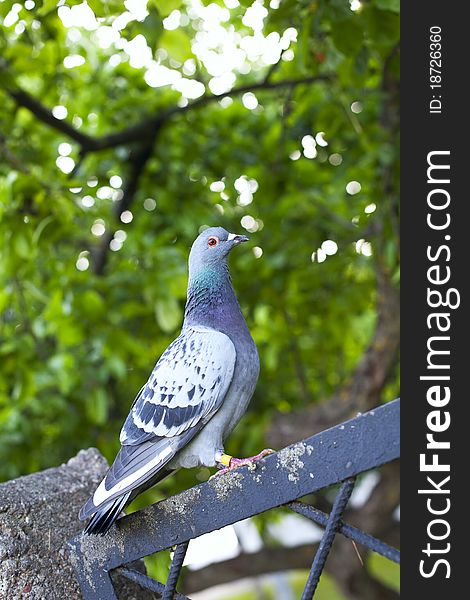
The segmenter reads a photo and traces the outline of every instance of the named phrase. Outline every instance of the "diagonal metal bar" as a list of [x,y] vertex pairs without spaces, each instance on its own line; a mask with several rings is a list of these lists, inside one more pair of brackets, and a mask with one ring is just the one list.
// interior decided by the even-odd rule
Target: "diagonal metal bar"
[[[120,567],[115,571],[128,579],[135,582],[141,586],[160,595],[164,593],[165,589],[165,585],[133,569],[126,567]],[[172,600],[190,600],[188,597],[178,593],[176,593],[172,598]]]
[[177,546],[174,554],[162,599],[163,600],[173,600],[175,595],[176,587],[181,571],[186,553],[189,545],[189,541],[185,541]]
[[120,519],[115,527],[102,538],[80,535],[70,543],[72,562],[85,600],[115,600],[116,596],[108,571],[125,564],[268,510],[288,503],[321,489],[341,482],[360,473],[377,467],[399,457],[399,425],[400,403],[396,400],[279,451],[259,461],[253,471],[243,467],[221,476]]
[[302,595],[301,600],[311,600],[316,589],[327,558],[333,544],[334,538],[340,527],[341,519],[354,487],[355,483],[355,478],[351,478],[342,484],[333,504],[332,510],[327,522],[325,531],[321,540],[317,551]]
[[[351,525],[341,522],[338,532],[350,539],[360,544],[394,562],[400,564],[400,551],[397,549]],[[329,518],[328,514],[302,502],[296,501],[285,505],[290,509],[322,526],[326,526]]]

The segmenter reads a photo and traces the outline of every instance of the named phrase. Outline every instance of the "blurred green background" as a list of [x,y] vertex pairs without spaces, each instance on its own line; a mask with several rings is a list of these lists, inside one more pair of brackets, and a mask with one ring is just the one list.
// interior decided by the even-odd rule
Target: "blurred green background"
[[[119,448],[118,433],[134,397],[147,378],[157,358],[178,333],[184,311],[188,249],[202,227],[215,224],[250,236],[251,242],[232,254],[231,269],[234,284],[261,357],[261,377],[249,411],[226,448],[235,455],[251,455],[263,447],[275,420],[302,413],[345,390],[361,364],[374,353],[384,372],[364,371],[360,380],[374,390],[369,404],[398,396],[398,373],[394,331],[377,340],[377,329],[397,315],[379,313],[383,296],[394,294],[398,283],[398,162],[399,0],[236,1],[163,0],[0,1],[0,240],[0,479],[8,479],[64,462],[80,449],[95,445],[111,461]],[[208,471],[180,473],[140,500],[143,504],[207,478]]]

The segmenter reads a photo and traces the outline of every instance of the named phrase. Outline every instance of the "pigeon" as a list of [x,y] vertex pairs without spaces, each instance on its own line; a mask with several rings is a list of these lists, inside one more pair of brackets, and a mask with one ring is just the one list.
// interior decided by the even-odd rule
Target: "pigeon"
[[216,466],[224,472],[259,459],[272,451],[267,449],[252,458],[238,459],[224,453],[224,442],[244,414],[252,397],[259,376],[259,357],[233,289],[228,267],[228,255],[233,248],[248,240],[247,236],[228,233],[223,227],[210,227],[202,232],[193,243],[189,257],[189,277],[184,319],[180,335],[169,346],[157,362],[147,382],[137,395],[120,433],[121,448],[107,474],[81,510],[79,516],[81,520],[91,517],[84,531],[88,534],[105,534],[127,506],[138,494],[161,481],[179,468],[208,467]]

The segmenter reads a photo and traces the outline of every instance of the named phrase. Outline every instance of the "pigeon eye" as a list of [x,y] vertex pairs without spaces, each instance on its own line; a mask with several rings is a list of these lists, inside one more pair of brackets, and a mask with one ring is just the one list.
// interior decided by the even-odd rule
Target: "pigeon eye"
[[219,244],[220,240],[219,238],[215,236],[212,236],[208,238],[208,242],[207,242],[209,247],[213,247]]

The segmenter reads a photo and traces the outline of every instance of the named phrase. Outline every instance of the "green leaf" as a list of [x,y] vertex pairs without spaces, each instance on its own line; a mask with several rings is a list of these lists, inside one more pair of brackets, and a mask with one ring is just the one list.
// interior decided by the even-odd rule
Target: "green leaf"
[[380,10],[374,7],[370,6],[364,9],[361,13],[366,30],[372,42],[380,47],[391,45],[398,42],[400,22],[397,14],[387,10]]
[[100,18],[104,16],[117,15],[121,14],[124,8],[122,0],[87,0],[87,2],[97,18]]
[[79,300],[81,311],[89,317],[95,320],[99,319],[104,313],[106,308],[103,300],[101,296],[94,290],[89,289],[85,291],[80,297]]
[[36,2],[36,6],[35,10],[39,16],[42,16],[57,9],[57,0],[38,0],[40,1]]
[[87,415],[91,422],[97,425],[102,425],[106,422],[108,413],[108,403],[107,396],[101,388],[94,388],[86,400],[86,409]]
[[367,48],[363,46],[358,53],[355,60],[355,68],[356,72],[360,75],[365,75],[367,72],[369,60],[369,52]]
[[190,39],[183,31],[176,29],[177,30],[165,31],[163,32],[158,41],[158,45],[166,50],[171,58],[180,62],[183,62],[192,56]]
[[13,246],[14,250],[18,257],[24,259],[28,259],[30,255],[30,248],[28,240],[25,235],[20,234],[22,233],[16,233],[13,239]]
[[155,309],[156,317],[158,324],[163,331],[167,333],[173,332],[181,322],[181,318],[182,316],[180,307],[177,301],[173,297],[169,297],[157,301]]
[[41,220],[34,231],[32,238],[33,245],[37,245],[42,234],[45,229],[48,225],[54,221],[54,217],[50,214],[49,216]]
[[164,17],[168,16],[174,9],[179,9],[182,3],[182,0],[151,0],[151,4],[152,4],[157,8],[159,13]]
[[7,306],[10,300],[10,295],[4,290],[0,290],[0,314],[2,313]]
[[375,5],[380,9],[385,10],[389,10],[396,13],[400,13],[400,0],[374,0]]
[[3,87],[13,89],[15,88],[15,80],[13,76],[7,69],[3,68],[3,66],[0,66],[0,83]]
[[141,24],[141,32],[146,39],[148,44],[154,53],[156,50],[159,38],[163,30],[162,21],[157,11],[155,10],[150,10],[149,14],[144,20]]
[[305,21],[305,26],[300,33],[298,39],[297,47],[296,51],[300,68],[304,71],[308,71],[312,61],[311,44],[311,38],[310,33],[312,25],[312,18],[310,14]]
[[347,56],[354,55],[362,48],[363,42],[363,30],[355,14],[352,18],[341,20],[336,20],[332,22],[331,30],[334,43],[338,50]]
[[109,372],[116,376],[119,379],[124,379],[127,373],[127,367],[125,363],[121,358],[116,355],[111,355],[107,360],[107,367],[109,370]]
[[351,14],[350,2],[346,0],[330,0],[326,3],[325,10],[325,16],[326,16],[334,20],[338,20],[342,21],[348,18],[350,18]]

